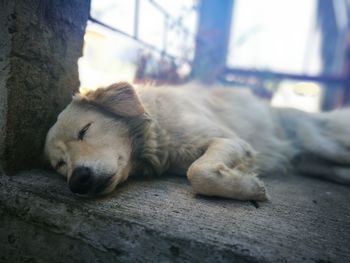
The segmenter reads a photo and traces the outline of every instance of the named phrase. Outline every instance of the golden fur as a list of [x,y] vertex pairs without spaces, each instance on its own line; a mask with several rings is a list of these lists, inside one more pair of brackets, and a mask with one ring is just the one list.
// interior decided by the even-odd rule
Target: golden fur
[[[84,94],[78,94],[62,113],[47,135],[45,151],[53,167],[60,173],[65,176],[73,192],[88,194],[104,194],[110,192],[131,174],[162,174],[167,172],[187,175],[196,193],[212,196],[218,196],[243,200],[266,200],[268,196],[264,185],[256,173],[282,173],[293,165],[302,172],[312,173],[328,179],[345,183],[350,183],[350,138],[349,109],[330,113],[313,115],[290,109],[273,109],[250,94],[248,90],[220,88],[205,88],[192,84],[180,88],[170,87],[144,87],[134,88],[130,84],[122,82]],[[333,168],[326,173],[322,167],[326,165]]]

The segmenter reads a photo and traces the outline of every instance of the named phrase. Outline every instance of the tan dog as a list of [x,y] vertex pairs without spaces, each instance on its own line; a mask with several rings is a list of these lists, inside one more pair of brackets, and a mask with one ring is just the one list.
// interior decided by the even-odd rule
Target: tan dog
[[159,174],[168,173],[186,174],[196,193],[244,200],[266,200],[268,196],[264,185],[257,177],[256,173],[281,173],[293,163],[299,171],[308,173],[343,183],[350,183],[350,110],[344,110],[331,113],[313,115],[290,109],[274,109],[252,96],[248,91],[240,89],[210,88],[204,89],[193,84],[180,88],[160,87],[141,87],[136,89],[127,83],[118,83],[105,88],[101,88],[83,95],[79,94],[74,97],[72,103],[60,114],[56,123],[50,130],[47,136],[45,149],[53,168],[66,177],[70,188],[75,193],[84,195],[105,194],[113,191],[117,184],[127,179],[130,174]]

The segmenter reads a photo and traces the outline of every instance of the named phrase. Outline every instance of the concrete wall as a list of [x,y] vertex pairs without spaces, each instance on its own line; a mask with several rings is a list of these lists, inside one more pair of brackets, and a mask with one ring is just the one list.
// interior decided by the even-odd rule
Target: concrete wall
[[58,113],[70,100],[72,95],[79,87],[77,60],[81,55],[84,33],[90,7],[90,0],[30,0],[26,1],[16,0],[1,0],[0,5],[0,38],[2,43],[0,47],[0,159],[2,164],[8,172],[40,166],[44,141],[47,130],[54,122]]

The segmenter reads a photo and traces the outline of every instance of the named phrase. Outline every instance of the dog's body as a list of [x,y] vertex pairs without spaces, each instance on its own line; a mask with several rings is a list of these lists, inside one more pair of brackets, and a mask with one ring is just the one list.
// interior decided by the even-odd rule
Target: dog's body
[[196,193],[212,196],[219,196],[245,200],[265,200],[267,196],[263,183],[257,178],[256,173],[281,173],[293,165],[301,171],[344,183],[350,183],[350,110],[313,115],[290,109],[275,109],[251,95],[249,91],[240,89],[214,88],[200,88],[193,84],[180,88],[141,87],[136,90],[127,83],[120,83],[83,95],[76,96],[72,103],[61,113],[56,124],[52,127],[47,137],[46,150],[52,165],[67,178],[72,191],[80,194],[105,193],[112,191],[117,184],[125,180],[131,173],[160,174],[167,172],[187,175]]

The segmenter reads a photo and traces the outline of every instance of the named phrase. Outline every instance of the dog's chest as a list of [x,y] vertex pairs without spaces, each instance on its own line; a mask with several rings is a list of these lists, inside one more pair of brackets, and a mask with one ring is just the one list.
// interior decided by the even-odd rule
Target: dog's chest
[[192,140],[188,138],[183,138],[181,139],[177,138],[177,140],[173,141],[160,151],[160,158],[165,171],[168,172],[178,174],[185,175],[187,170],[192,163],[201,156],[204,152],[204,147],[201,147],[202,143],[200,141]]

